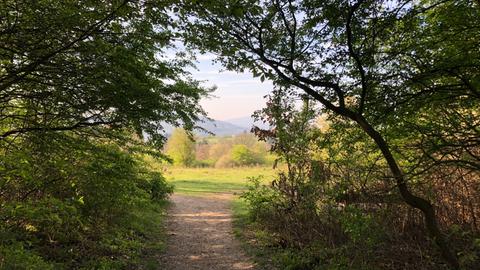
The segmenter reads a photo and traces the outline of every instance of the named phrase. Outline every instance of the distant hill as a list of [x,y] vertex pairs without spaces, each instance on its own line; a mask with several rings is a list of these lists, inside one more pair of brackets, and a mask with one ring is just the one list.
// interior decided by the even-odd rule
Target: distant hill
[[[203,117],[202,121],[197,122],[196,125],[205,129],[213,133],[217,136],[227,136],[239,134],[245,132],[249,132],[250,128],[243,127],[229,122],[217,120],[209,120]],[[168,137],[172,132],[174,127],[170,125],[165,125],[165,133]],[[195,130],[195,134],[202,136],[207,136],[211,134],[198,130]]]
[[[253,125],[255,125],[265,129],[268,128],[268,125],[261,123],[254,122],[253,118],[249,116],[244,117],[231,119],[223,121],[219,120],[209,120],[205,118],[195,124],[213,133],[217,136],[227,136],[236,135],[245,132],[250,132]],[[165,133],[168,137],[172,132],[174,127],[170,125],[165,125]],[[207,136],[211,134],[206,133],[196,129],[195,134],[199,136]]]
[[226,120],[224,121],[244,128],[250,131],[253,126],[254,125],[264,129],[267,129],[268,127],[269,126],[261,122],[255,122],[253,118],[250,116],[244,116],[246,117],[235,118]]
[[[204,119],[204,123],[198,122],[197,125],[213,133],[218,136],[224,136],[240,134],[241,133],[250,131],[250,129],[229,122],[217,120],[212,120],[212,121]],[[203,132],[199,131],[195,131],[198,135],[203,136],[209,135],[210,134]]]

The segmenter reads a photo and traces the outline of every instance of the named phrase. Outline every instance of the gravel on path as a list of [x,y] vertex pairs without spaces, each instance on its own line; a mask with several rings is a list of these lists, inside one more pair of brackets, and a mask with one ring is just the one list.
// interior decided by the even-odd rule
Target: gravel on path
[[198,196],[178,195],[176,194],[171,197],[172,205],[168,211],[167,226],[167,250],[161,259],[162,269],[169,270],[187,270],[191,269],[212,270],[236,270],[247,269],[254,270],[255,266],[242,250],[240,244],[234,236],[232,232],[232,219],[230,205],[233,195],[229,194],[214,194],[202,196]]

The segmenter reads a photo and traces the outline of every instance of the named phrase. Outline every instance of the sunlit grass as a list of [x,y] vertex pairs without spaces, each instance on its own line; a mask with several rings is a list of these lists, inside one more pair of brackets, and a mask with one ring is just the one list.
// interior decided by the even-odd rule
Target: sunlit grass
[[168,182],[174,185],[176,193],[198,194],[201,193],[239,193],[246,189],[247,182],[249,177],[257,177],[261,176],[264,182],[268,182],[272,181],[276,171],[270,167],[250,167],[228,168],[192,168],[166,167],[164,174]]

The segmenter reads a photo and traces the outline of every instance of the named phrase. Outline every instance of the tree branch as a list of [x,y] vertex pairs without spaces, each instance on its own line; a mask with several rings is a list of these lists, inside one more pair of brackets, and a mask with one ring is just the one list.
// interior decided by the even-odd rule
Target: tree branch
[[17,70],[12,74],[6,76],[0,79],[0,91],[2,91],[21,80],[34,71],[39,66],[60,53],[70,48],[79,42],[85,39],[99,27],[106,22],[114,18],[114,15],[131,0],[124,0],[121,5],[116,8],[101,20],[95,23],[85,30],[80,36],[61,47],[47,54],[33,62]]
[[357,53],[354,48],[353,42],[353,35],[351,27],[352,20],[355,12],[365,0],[360,0],[354,4],[351,8],[347,16],[346,29],[347,39],[347,43],[349,54],[354,60],[356,66],[360,74],[361,80],[361,85],[362,89],[361,92],[359,109],[359,113],[362,114],[364,109],[364,105],[367,93],[367,89],[368,85],[367,84],[366,73],[363,67],[360,57]]
[[115,123],[115,121],[107,121],[109,122],[102,121],[98,121],[96,122],[79,122],[73,125],[69,126],[47,127],[35,127],[21,128],[12,130],[5,132],[1,135],[0,134],[0,139],[4,139],[10,136],[23,133],[35,131],[67,131],[76,129],[80,128],[97,126],[104,125],[110,125]]

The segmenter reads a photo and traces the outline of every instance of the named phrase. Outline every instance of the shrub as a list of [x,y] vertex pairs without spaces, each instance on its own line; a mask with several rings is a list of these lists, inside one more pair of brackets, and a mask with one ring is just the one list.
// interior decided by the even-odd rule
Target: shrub
[[224,168],[233,167],[235,164],[230,155],[223,155],[215,164],[215,168]]
[[151,174],[150,187],[150,193],[152,201],[159,202],[164,201],[172,192],[173,194],[173,186],[167,183],[164,177],[159,173],[153,173]]
[[255,153],[249,149],[246,145],[239,144],[233,146],[230,153],[231,157],[232,162],[233,161],[235,165],[240,166],[251,165],[259,162],[259,159]]
[[[43,138],[36,136],[23,141],[20,149],[0,160],[0,179],[9,179],[3,185],[0,194],[2,205],[0,209],[0,244],[2,250],[0,262],[10,267],[14,261],[1,258],[5,254],[16,259],[32,255],[32,261],[38,260],[55,266],[59,269],[83,268],[95,269],[98,261],[108,266],[110,261],[115,261],[115,265],[125,264],[125,254],[138,254],[139,238],[130,228],[137,220],[131,213],[138,209],[147,207],[152,201],[159,202],[172,192],[172,187],[166,183],[161,174],[150,172],[144,164],[132,153],[113,143],[85,140],[74,135],[58,134],[50,134]],[[16,269],[30,269],[25,266]],[[25,259],[25,264],[31,262]]]
[[17,242],[15,242],[9,245],[0,245],[0,269],[9,269],[16,270],[14,269],[31,270],[40,269],[44,270],[55,269],[54,265],[47,262],[38,255],[24,248],[23,245]]
[[280,204],[280,198],[278,193],[277,193],[271,188],[265,185],[261,184],[261,177],[249,177],[248,180],[247,191],[243,192],[240,196],[247,202],[249,211],[248,211],[250,218],[254,221],[268,219],[268,215],[270,214],[273,209],[270,209],[276,204]]

